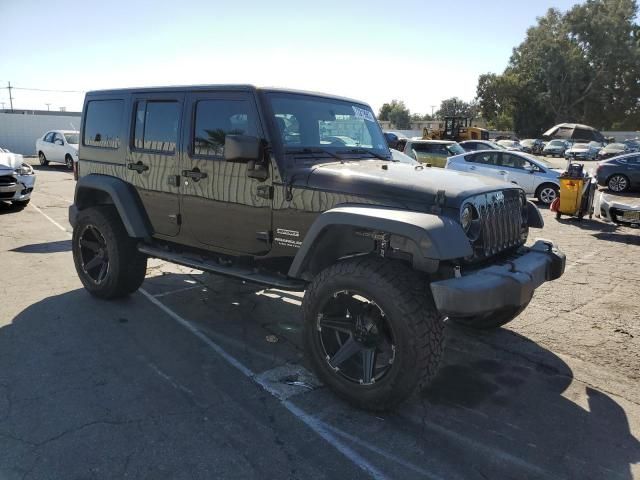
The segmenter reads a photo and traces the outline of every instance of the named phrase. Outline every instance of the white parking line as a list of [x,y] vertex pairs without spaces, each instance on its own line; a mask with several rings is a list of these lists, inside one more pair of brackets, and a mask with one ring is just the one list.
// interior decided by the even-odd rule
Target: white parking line
[[71,233],[64,227],[49,216],[45,213],[42,210],[32,203],[30,203],[30,206],[40,213],[59,229],[69,234]]
[[159,308],[179,324],[193,334],[219,355],[228,363],[275,397],[279,399],[285,408],[310,428],[329,443],[358,467],[375,479],[384,479],[388,477],[342,441],[337,438],[323,422],[308,414],[287,400],[281,400],[268,383],[264,382],[252,371],[202,332],[193,324],[165,305],[141,287],[139,290],[148,300]]

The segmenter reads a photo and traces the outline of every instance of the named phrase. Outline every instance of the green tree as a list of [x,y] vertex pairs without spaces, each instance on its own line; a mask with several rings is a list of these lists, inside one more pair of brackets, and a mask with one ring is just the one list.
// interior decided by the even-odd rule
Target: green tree
[[410,128],[411,113],[404,103],[405,102],[394,99],[389,103],[383,104],[378,114],[378,120],[389,121],[398,129],[406,129]]
[[538,135],[555,123],[570,121],[585,123],[601,128],[609,128],[614,124],[637,128],[640,112],[640,32],[636,19],[638,10],[635,0],[588,0],[564,13],[552,8],[529,29],[522,44],[515,48],[507,67],[501,75],[489,74],[480,76],[477,89],[478,104],[483,115],[491,124],[511,117],[513,127],[520,134],[528,136]]
[[439,109],[436,113],[436,117],[441,118],[448,116],[463,116],[472,118],[477,115],[477,106],[475,102],[469,103],[466,102],[457,97],[452,97],[442,101]]

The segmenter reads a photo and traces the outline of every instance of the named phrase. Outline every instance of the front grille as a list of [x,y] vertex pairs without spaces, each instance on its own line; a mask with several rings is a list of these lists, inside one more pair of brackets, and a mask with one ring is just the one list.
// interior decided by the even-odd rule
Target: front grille
[[15,185],[16,181],[17,181],[16,178],[10,175],[6,175],[4,176],[0,176],[0,186],[10,186]]
[[525,243],[528,231],[523,214],[526,210],[524,206],[526,201],[522,192],[516,189],[492,192],[472,197],[468,201],[474,205],[479,216],[477,220],[480,224],[480,229],[476,238],[472,243],[474,250],[474,260],[480,260],[513,248],[519,247]]

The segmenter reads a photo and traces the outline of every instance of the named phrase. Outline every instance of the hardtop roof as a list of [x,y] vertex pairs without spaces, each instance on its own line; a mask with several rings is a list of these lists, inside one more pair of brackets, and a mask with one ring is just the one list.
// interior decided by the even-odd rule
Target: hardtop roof
[[122,94],[141,93],[184,92],[189,91],[200,92],[214,90],[243,91],[247,92],[252,91],[267,93],[287,93],[326,98],[354,103],[364,105],[368,103],[359,100],[326,93],[285,88],[275,87],[259,87],[249,84],[202,84],[200,85],[157,86],[145,87],[135,87],[87,91],[87,97],[93,96]]

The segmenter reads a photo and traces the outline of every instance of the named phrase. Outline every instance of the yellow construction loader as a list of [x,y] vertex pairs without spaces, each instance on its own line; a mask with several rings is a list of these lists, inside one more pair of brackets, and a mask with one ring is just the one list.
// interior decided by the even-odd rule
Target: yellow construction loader
[[454,116],[444,117],[444,128],[438,129],[434,129],[424,128],[422,138],[426,140],[452,140],[457,142],[467,140],[489,140],[489,131],[485,129],[471,125],[471,119],[467,117]]

